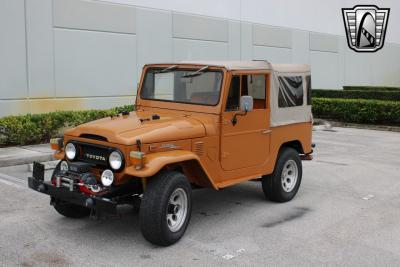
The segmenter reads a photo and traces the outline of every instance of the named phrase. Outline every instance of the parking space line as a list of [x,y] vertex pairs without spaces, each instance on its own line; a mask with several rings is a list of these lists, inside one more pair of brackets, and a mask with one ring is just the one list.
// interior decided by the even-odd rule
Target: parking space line
[[22,186],[22,185],[15,182],[13,182],[11,181],[19,178],[14,177],[4,174],[0,173],[0,183],[1,183],[20,189],[26,189],[26,187]]

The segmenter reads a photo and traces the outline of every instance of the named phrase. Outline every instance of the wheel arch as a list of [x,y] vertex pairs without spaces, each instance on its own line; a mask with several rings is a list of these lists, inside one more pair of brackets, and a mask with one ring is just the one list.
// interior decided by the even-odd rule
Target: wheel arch
[[298,140],[293,140],[283,143],[280,147],[279,152],[282,151],[283,148],[287,147],[295,149],[299,154],[304,154],[304,149],[302,143]]
[[137,170],[132,166],[128,167],[125,173],[134,177],[145,178],[152,177],[161,171],[166,169],[169,170],[182,172],[188,178],[190,182],[202,187],[211,187],[217,190],[217,186],[213,182],[209,175],[202,164],[198,156],[191,151],[177,150],[172,150],[174,151],[169,151],[153,153],[146,156],[145,161],[145,165],[143,169]]

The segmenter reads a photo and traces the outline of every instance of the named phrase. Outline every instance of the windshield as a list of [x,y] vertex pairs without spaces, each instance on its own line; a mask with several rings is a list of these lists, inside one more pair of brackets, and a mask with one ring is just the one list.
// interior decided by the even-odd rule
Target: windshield
[[222,78],[222,71],[208,70],[206,68],[198,69],[178,69],[170,67],[165,69],[156,68],[150,69],[146,73],[141,93],[141,98],[150,100],[169,101],[173,102],[194,104],[215,106],[219,102]]

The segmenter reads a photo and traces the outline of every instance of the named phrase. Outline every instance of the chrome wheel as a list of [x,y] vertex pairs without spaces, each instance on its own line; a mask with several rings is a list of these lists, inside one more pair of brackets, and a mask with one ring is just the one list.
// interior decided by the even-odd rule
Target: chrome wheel
[[293,160],[288,160],[284,165],[283,169],[282,170],[281,179],[282,187],[284,191],[289,193],[290,192],[295,188],[298,178],[298,167],[295,161]]
[[175,232],[179,231],[184,224],[184,223],[186,219],[188,207],[188,199],[187,194],[184,189],[180,188],[177,188],[170,196],[167,208],[167,217],[166,215],[167,223],[168,227],[171,232]]

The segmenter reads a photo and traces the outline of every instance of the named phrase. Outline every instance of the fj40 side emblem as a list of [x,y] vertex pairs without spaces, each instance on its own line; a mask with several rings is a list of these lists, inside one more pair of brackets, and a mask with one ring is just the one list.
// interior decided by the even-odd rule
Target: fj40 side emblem
[[383,48],[390,9],[388,8],[379,8],[374,5],[358,5],[351,8],[343,8],[342,11],[343,18],[346,31],[347,40],[349,48],[357,52],[375,52]]

